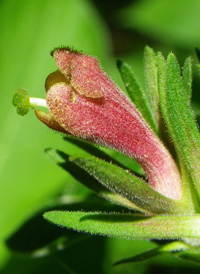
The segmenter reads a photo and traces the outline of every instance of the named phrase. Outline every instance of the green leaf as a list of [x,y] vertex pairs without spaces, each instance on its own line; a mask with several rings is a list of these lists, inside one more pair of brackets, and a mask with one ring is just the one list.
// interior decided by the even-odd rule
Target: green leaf
[[[158,54],[158,76],[160,104],[162,113],[167,127],[172,140],[180,162],[181,168],[183,164],[187,171],[189,177],[186,179],[191,179],[193,183],[195,188],[196,194],[192,193],[190,194],[190,188],[189,184],[184,186],[189,190],[185,191],[185,195],[196,195],[200,198],[200,184],[199,180],[200,164],[200,136],[198,130],[191,107],[188,92],[185,87],[190,85],[185,83],[189,81],[190,77],[185,75],[188,74],[185,72],[184,81],[181,76],[180,68],[176,59],[173,54],[169,54],[166,64],[161,54]],[[186,67],[190,65],[185,65],[185,71],[186,71]],[[194,197],[190,198],[194,200]]]
[[196,264],[200,265],[200,247],[190,247],[190,248],[178,252],[174,252],[174,255],[179,258]]
[[78,181],[96,193],[100,196],[114,203],[130,209],[135,210],[142,212],[145,212],[132,203],[127,199],[116,193],[111,192],[111,191],[101,184],[92,176],[87,172],[72,161],[68,159],[71,157],[67,154],[58,150],[50,149],[46,149],[46,152],[50,159],[52,160],[58,165],[68,172]]
[[120,60],[117,61],[117,66],[123,81],[126,89],[131,100],[142,115],[143,117],[150,126],[154,131],[156,133],[158,133],[158,129],[154,120],[153,117],[149,104],[149,102],[147,98],[145,93],[140,85],[137,80],[136,77],[128,64],[125,63]]
[[192,86],[192,64],[191,57],[188,57],[185,61],[182,74],[183,85],[185,92],[185,96],[189,102],[190,98],[191,100]]
[[200,239],[200,230],[199,232],[200,219],[200,215],[186,216],[160,216],[150,217],[138,215],[113,213],[89,212],[85,212],[79,211],[75,212],[53,211],[44,213],[44,218],[51,222],[60,226],[78,231],[105,236],[122,238],[129,239],[159,239],[157,240],[168,239],[192,238],[196,238]]
[[155,125],[156,123],[157,131],[158,131],[160,121],[159,104],[158,90],[157,79],[157,61],[155,53],[152,48],[146,47],[145,46],[144,55],[144,71],[145,75],[146,91],[146,97],[151,110],[153,117]]
[[113,265],[117,265],[125,263],[141,262],[162,254],[162,253],[175,252],[179,252],[188,249],[188,246],[185,244],[181,242],[171,242],[173,243],[168,243],[164,245],[158,247],[147,251],[129,258],[118,261]]
[[127,156],[120,153],[116,151],[111,150],[112,155],[111,156],[106,152],[105,152],[95,145],[84,140],[75,138],[75,137],[68,135],[64,137],[64,140],[71,143],[72,144],[88,153],[92,156],[92,155],[105,160],[105,161],[110,162],[119,166],[125,169],[129,169],[139,176],[143,176],[145,175],[143,170],[141,166],[133,159],[132,159]]
[[77,156],[71,156],[69,159],[70,161],[78,166],[83,169],[95,178],[102,184],[113,192],[122,196],[127,199],[138,207],[146,211],[153,213],[171,214],[175,214],[178,212],[184,212],[184,208],[179,202],[165,197],[152,189],[146,182],[132,174],[128,170],[124,170],[119,167],[112,164],[99,159],[95,157]]

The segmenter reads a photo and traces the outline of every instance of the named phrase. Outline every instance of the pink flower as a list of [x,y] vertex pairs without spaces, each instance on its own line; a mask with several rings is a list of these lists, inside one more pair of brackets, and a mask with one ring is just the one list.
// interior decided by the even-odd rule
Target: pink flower
[[99,66],[97,59],[71,50],[68,48],[55,49],[52,54],[59,70],[49,75],[46,81],[47,98],[46,99],[50,114],[47,114],[41,111],[36,111],[37,117],[49,127],[103,146],[110,147],[123,153],[137,160],[146,173],[150,186],[157,191],[167,197],[174,199],[180,199],[182,192],[181,179],[176,165],[169,152],[158,138],[152,131],[135,107],[123,93],[109,78],[102,70]]

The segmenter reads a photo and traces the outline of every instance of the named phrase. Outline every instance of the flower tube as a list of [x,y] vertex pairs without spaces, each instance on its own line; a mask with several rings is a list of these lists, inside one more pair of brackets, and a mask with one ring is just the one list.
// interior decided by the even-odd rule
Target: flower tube
[[69,49],[70,48],[62,48],[54,50],[52,54],[56,62],[58,70],[47,77],[45,88],[47,92],[46,99],[50,114],[47,114],[41,111],[36,111],[37,117],[44,123],[51,128],[97,144],[115,149],[136,160],[143,168],[146,173],[150,186],[155,190],[167,197],[174,199],[180,199],[182,192],[181,179],[176,165],[169,152],[143,119],[141,115],[132,103],[102,70],[99,66],[97,59]]

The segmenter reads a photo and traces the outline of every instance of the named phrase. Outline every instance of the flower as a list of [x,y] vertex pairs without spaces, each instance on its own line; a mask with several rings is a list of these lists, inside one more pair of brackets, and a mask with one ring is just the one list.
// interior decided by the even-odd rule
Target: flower
[[154,133],[133,104],[115,84],[110,79],[100,67],[97,59],[67,48],[59,48],[51,52],[54,58],[58,69],[47,77],[45,86],[47,91],[46,102],[49,109],[49,114],[36,110],[35,112],[39,120],[51,128],[103,146],[110,147],[123,153],[130,157],[134,158],[143,168],[148,178],[149,185],[158,192],[169,198],[176,199],[180,199],[182,194],[182,188],[181,181],[178,169],[171,155],[164,145]]
[[[44,218],[58,225],[83,232],[131,239],[168,240],[168,242],[148,252],[117,262],[116,264],[138,261],[166,252],[172,253],[179,257],[199,264],[200,248],[200,184],[199,180],[200,168],[200,133],[191,106],[192,74],[191,58],[187,58],[182,69],[178,63],[176,58],[171,52],[165,60],[161,52],[156,54],[152,49],[146,47],[144,56],[146,89],[142,90],[128,65],[122,62],[117,65],[133,104],[125,95],[110,79],[100,67],[97,59],[67,48],[58,48],[52,52],[58,69],[47,77],[45,86],[47,91],[46,100],[37,98],[30,98],[24,89],[20,89],[14,93],[13,103],[16,107],[18,114],[25,115],[31,106],[42,106],[48,108],[48,113],[40,110],[34,110],[38,119],[52,129],[77,137],[102,146],[110,147],[132,158],[136,159],[143,168],[147,176],[146,180],[119,166],[115,160],[96,148],[89,149],[90,155],[69,155],[61,151],[52,149],[45,150],[49,157],[82,183],[102,197],[108,200],[131,210],[128,214],[123,212],[105,212],[61,211],[53,210],[44,214]],[[76,139],[75,143],[87,150],[87,145]],[[91,149],[93,154],[101,158],[91,155]]]

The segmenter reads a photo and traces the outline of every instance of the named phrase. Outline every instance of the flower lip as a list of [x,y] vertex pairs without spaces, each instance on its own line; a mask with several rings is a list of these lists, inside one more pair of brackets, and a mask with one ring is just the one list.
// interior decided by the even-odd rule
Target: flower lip
[[57,66],[59,70],[66,78],[66,79],[70,81],[70,85],[81,94],[87,97],[94,98],[100,98],[104,96],[104,88],[99,85],[99,79],[102,75],[102,71],[100,70],[98,60],[93,57],[84,55],[80,53],[75,51],[71,51],[70,49],[62,48],[61,49],[57,49],[53,51],[53,55],[55,59]]

